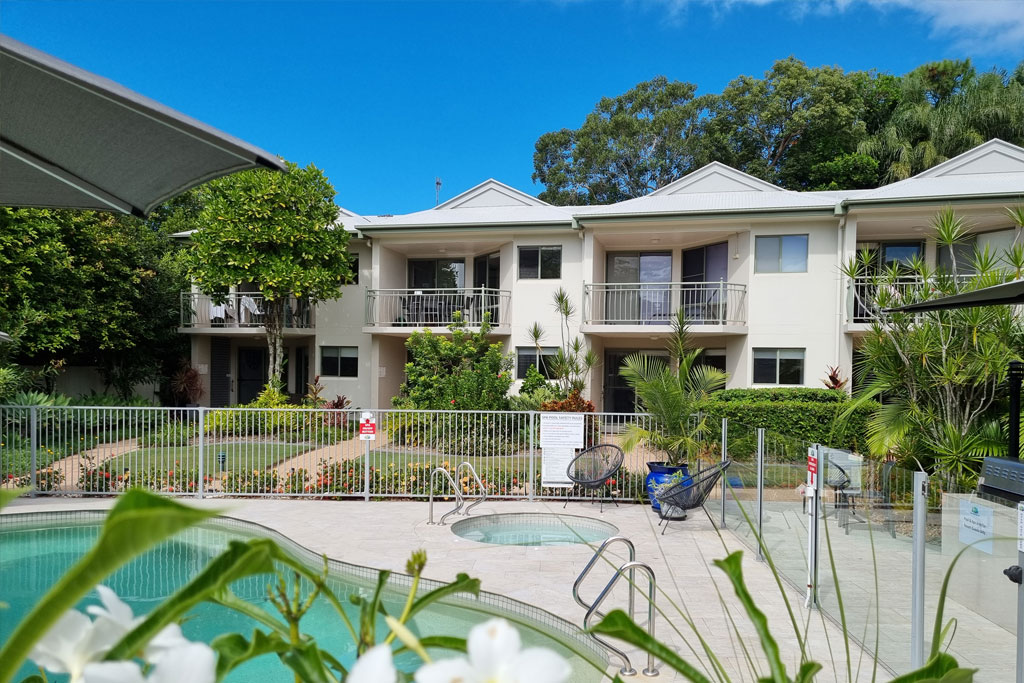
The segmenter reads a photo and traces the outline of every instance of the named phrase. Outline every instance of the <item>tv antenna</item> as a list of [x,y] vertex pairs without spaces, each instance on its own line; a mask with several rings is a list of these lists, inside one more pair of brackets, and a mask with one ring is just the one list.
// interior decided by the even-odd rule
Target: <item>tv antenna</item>
[[435,206],[439,205],[439,200],[440,190],[442,186],[442,182],[440,177],[435,177]]

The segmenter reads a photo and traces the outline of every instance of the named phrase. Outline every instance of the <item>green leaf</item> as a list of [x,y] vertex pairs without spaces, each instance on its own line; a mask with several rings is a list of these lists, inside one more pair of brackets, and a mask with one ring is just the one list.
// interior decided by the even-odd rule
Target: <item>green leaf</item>
[[145,620],[123,638],[104,658],[109,661],[128,659],[141,650],[160,630],[199,603],[227,588],[233,581],[252,575],[274,572],[273,557],[279,552],[275,543],[268,539],[256,539],[245,542],[231,541],[227,550],[210,562],[205,569],[147,616]]
[[285,654],[292,646],[277,633],[267,634],[255,628],[251,641],[237,633],[227,634],[219,636],[212,641],[211,646],[218,654],[216,673],[218,682],[230,672],[247,661],[266,654]]
[[[443,649],[463,653],[467,653],[467,641],[463,638],[448,636],[426,636],[419,639],[420,644],[425,648]],[[395,655],[410,651],[410,647],[402,646],[394,651]]]
[[296,673],[301,681],[305,683],[332,683],[336,680],[330,674],[318,648],[313,641],[292,646],[281,658],[282,662]]
[[763,612],[758,609],[743,580],[742,571],[742,551],[735,551],[722,560],[713,560],[714,564],[724,571],[733,585],[736,594],[757,632],[761,643],[762,649],[767,658],[772,675],[771,680],[777,683],[790,683],[781,660],[778,646],[769,630],[767,620]]
[[956,659],[947,653],[938,653],[923,667],[915,671],[907,673],[892,679],[891,683],[939,683],[971,683],[976,669],[966,669],[960,668]]
[[24,618],[0,650],[0,681],[8,681],[27,656],[32,647],[53,625],[65,611],[69,610],[107,576],[127,562],[180,531],[215,515],[218,511],[196,509],[139,489],[133,489],[124,494],[110,511],[96,543],[89,552],[64,574]]
[[20,488],[16,489],[0,489],[0,510],[15,499],[26,493],[30,489],[24,488]]
[[466,573],[459,573],[454,582],[440,587],[424,595],[416,600],[410,609],[408,617],[411,617],[429,605],[446,597],[459,593],[469,593],[475,596],[479,594],[480,588],[480,583],[479,579],[470,578]]
[[590,632],[607,635],[635,646],[653,655],[694,683],[712,683],[695,668],[680,657],[676,652],[650,636],[647,632],[638,626],[621,610],[613,610],[597,624],[590,628]]

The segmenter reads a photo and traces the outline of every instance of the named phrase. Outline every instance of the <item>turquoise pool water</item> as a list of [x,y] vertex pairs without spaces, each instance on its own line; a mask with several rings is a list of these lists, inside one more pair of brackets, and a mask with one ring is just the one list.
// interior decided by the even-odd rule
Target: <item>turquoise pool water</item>
[[[0,641],[8,637],[20,619],[63,572],[82,556],[98,535],[101,518],[95,515],[82,515],[47,521],[12,520],[26,515],[0,516],[0,601],[8,602],[10,609],[0,610]],[[147,613],[201,570],[232,539],[253,537],[260,528],[233,521],[212,523],[186,531],[125,566],[104,581],[139,614]],[[465,636],[471,627],[498,613],[517,623],[526,645],[543,645],[557,650],[572,661],[575,681],[599,680],[596,669],[572,650],[587,652],[587,658],[600,663],[601,655],[594,655],[593,646],[566,629],[567,624],[530,608],[492,594],[480,600],[456,600],[421,613],[410,625],[415,633]],[[225,631],[250,634],[256,623],[232,611],[211,604],[201,604],[188,614],[182,626],[186,638],[208,642]],[[316,637],[318,643],[348,665],[355,657],[354,648],[333,608],[319,600],[303,620],[303,630]],[[360,592],[368,595],[376,579],[376,571],[332,562],[330,584],[341,597]],[[237,669],[227,680],[235,682],[291,680],[288,670],[274,656],[257,659]],[[239,596],[276,614],[264,595],[268,576],[255,576],[235,583],[232,587]],[[406,594],[400,584],[386,593],[385,603],[391,614],[399,613]],[[397,659],[400,668],[413,668],[419,659],[412,655]],[[15,680],[35,672],[31,665],[24,666]],[[93,593],[78,605],[98,604],[98,597]],[[529,623],[549,637],[526,627]],[[356,609],[351,606],[350,618],[356,618]],[[396,577],[395,583],[401,584],[405,577]],[[559,643],[572,643],[571,650]],[[49,680],[67,680],[53,675]]]
[[599,543],[618,533],[617,527],[602,521],[581,516],[542,513],[508,513],[470,517],[452,524],[452,532],[462,538],[483,543],[520,546],[561,546],[586,543],[591,544]]

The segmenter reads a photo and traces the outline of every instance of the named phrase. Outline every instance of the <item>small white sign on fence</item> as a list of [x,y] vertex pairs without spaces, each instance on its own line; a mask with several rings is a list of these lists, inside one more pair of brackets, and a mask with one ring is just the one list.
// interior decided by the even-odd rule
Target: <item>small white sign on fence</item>
[[968,500],[960,500],[959,541],[965,544],[976,543],[972,547],[985,553],[992,554],[993,548],[992,539],[994,532],[993,508]]
[[359,436],[360,440],[369,441],[374,441],[376,437],[376,422],[373,413],[369,412],[363,412],[359,424]]
[[568,488],[573,485],[567,474],[568,469],[576,453],[575,448],[555,447],[548,447],[543,450],[541,472],[541,486],[552,488]]

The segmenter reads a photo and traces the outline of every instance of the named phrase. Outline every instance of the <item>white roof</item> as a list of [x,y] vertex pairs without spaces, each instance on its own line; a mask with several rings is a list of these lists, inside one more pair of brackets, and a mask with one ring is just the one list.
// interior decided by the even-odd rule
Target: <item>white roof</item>
[[[362,227],[372,222],[370,218],[358,215],[342,207],[339,207],[339,216],[335,224],[341,223],[347,232],[355,233]],[[197,230],[188,230],[171,234],[171,238],[188,238]]]

